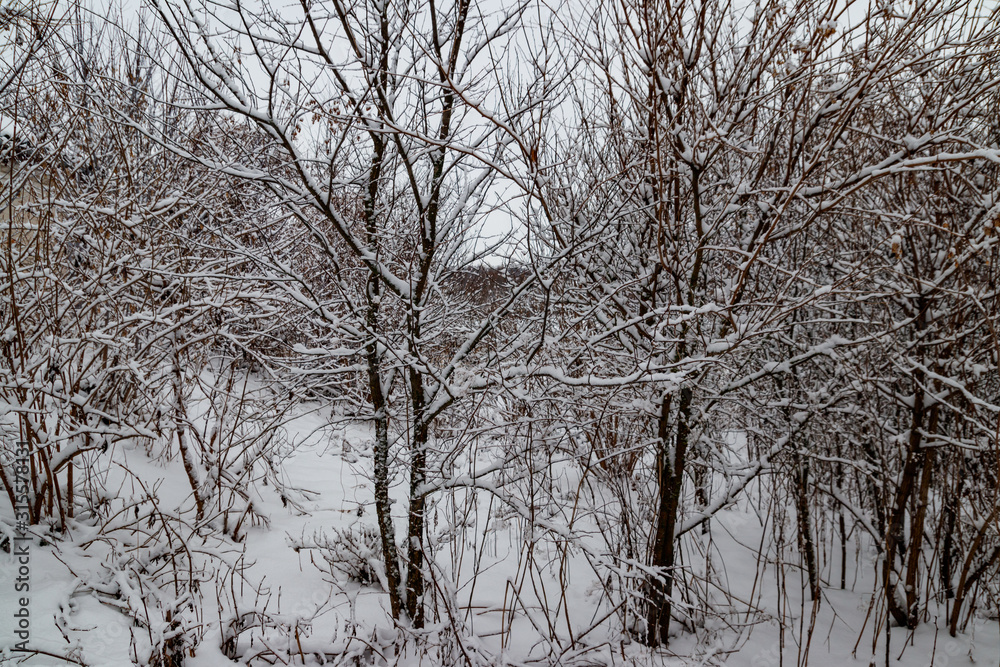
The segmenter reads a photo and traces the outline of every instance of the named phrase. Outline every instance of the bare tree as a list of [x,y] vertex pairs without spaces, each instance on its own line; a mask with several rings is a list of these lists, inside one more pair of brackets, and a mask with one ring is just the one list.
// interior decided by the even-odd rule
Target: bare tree
[[[599,341],[621,363],[616,382],[648,385],[646,418],[656,443],[656,519],[647,562],[657,571],[647,579],[648,614],[647,641],[654,645],[668,641],[678,538],[732,499],[745,475],[727,484],[721,498],[708,498],[714,448],[725,447],[723,434],[710,431],[714,412],[768,376],[794,375],[796,367],[851,342],[835,324],[803,338],[794,335],[798,311],[810,304],[820,306],[865,271],[857,266],[830,272],[823,239],[838,219],[853,219],[856,198],[885,192],[884,180],[940,163],[977,164],[989,143],[966,138],[967,115],[995,85],[969,72],[989,54],[998,27],[993,16],[983,17],[976,5],[927,4],[906,15],[869,7],[864,21],[852,19],[860,8],[827,3],[767,4],[744,10],[707,3],[618,3],[611,15],[594,12],[594,37],[579,43],[591,73],[583,93],[579,121],[587,144],[614,147],[587,156],[595,190],[583,191],[567,176],[551,199],[565,202],[567,222],[555,232],[566,247],[586,233],[595,238],[608,234],[615,243],[596,246],[580,265],[581,280],[592,287],[592,316],[605,331],[580,340],[579,360],[593,355]],[[774,449],[746,470],[759,471],[791,440],[776,437]],[[777,335],[794,343],[780,356],[761,342]],[[800,497],[801,537],[809,535],[809,505]],[[912,119],[906,127],[880,121],[886,115]],[[800,479],[807,464],[793,450]],[[803,253],[800,237],[820,242]],[[908,91],[920,88],[919,98],[922,114]],[[948,76],[930,73],[955,63]],[[915,84],[921,75],[941,84]],[[907,512],[908,501],[898,502],[898,513]],[[916,439],[923,421],[909,429]],[[949,35],[938,43],[925,36]],[[689,488],[694,507],[685,508]]]
[[[219,150],[191,152],[192,158],[219,171],[267,186],[295,226],[294,242],[257,252],[238,246],[307,317],[313,330],[303,349],[315,369],[323,365],[327,378],[362,372],[365,384],[340,397],[367,406],[362,417],[373,425],[375,502],[391,611],[395,619],[409,618],[418,628],[424,623],[427,564],[425,535],[427,497],[443,481],[432,477],[461,445],[433,441],[431,428],[444,413],[502,377],[504,365],[513,366],[511,349],[492,356],[479,353],[498,326],[537,281],[545,266],[501,288],[502,296],[484,308],[467,303],[446,286],[492,251],[471,236],[492,202],[499,176],[511,176],[514,186],[531,194],[532,179],[518,175],[515,160],[531,160],[523,129],[554,94],[555,82],[544,78],[508,95],[496,64],[503,46],[515,42],[526,4],[493,15],[469,0],[417,7],[398,3],[303,5],[293,10],[267,5],[221,12],[210,5],[160,3],[156,6],[199,89],[208,99],[203,112],[215,114],[220,106],[247,120],[259,138],[260,151],[243,154]],[[399,565],[390,496],[396,445],[401,442],[409,482],[402,569]],[[313,256],[309,271],[287,259],[304,248]],[[278,161],[279,169],[261,168],[264,155]]]

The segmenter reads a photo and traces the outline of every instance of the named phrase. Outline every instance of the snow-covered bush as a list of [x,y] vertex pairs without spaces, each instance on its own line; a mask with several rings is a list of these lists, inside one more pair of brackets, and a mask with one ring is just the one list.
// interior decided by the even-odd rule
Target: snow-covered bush
[[351,527],[342,529],[335,528],[327,532],[318,532],[307,538],[291,541],[295,550],[317,550],[335,581],[341,582],[348,581],[367,586],[380,585],[384,591],[385,579],[380,536],[376,527],[366,524],[357,524]]

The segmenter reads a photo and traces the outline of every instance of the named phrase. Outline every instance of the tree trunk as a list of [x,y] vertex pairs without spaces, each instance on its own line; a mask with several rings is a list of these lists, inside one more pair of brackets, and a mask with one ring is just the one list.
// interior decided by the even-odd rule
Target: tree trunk
[[[375,438],[374,449],[374,496],[391,611],[393,618],[399,621],[402,611],[399,566],[396,554],[395,534],[391,514],[391,504],[389,495],[390,477],[389,463],[388,412],[382,381],[379,354],[375,337],[371,334],[366,349],[366,356],[370,398],[374,413]],[[373,276],[369,278],[366,323],[371,332],[377,331],[379,300],[379,285],[377,277]]]
[[410,502],[407,535],[406,609],[414,627],[421,628],[424,624],[424,597],[425,583],[423,575],[424,556],[425,496],[423,486],[426,480],[426,465],[428,428],[418,419],[415,429],[413,441],[411,445],[410,480]]
[[961,497],[963,482],[963,477],[961,473],[963,467],[960,463],[959,474],[957,475],[956,488],[950,493],[945,494],[942,523],[944,532],[940,570],[941,585],[948,600],[954,599],[955,593],[953,581],[954,565],[954,558],[956,550],[955,539],[955,534],[957,515],[957,499]]
[[650,564],[662,573],[647,580],[648,605],[646,642],[651,646],[667,645],[671,615],[671,597],[673,589],[673,569],[675,561],[675,542],[674,538],[682,489],[685,460],[690,431],[689,421],[693,391],[691,387],[683,387],[680,392],[675,444],[672,458],[669,443],[669,426],[670,400],[668,396],[662,400],[658,426],[659,448],[657,455],[657,467],[659,479],[659,496],[657,519]]
[[896,593],[895,570],[896,558],[904,544],[904,525],[908,506],[913,493],[916,481],[924,462],[924,453],[921,449],[924,406],[923,378],[921,373],[917,373],[913,383],[915,388],[911,413],[911,424],[906,458],[900,481],[890,513],[886,537],[886,548],[883,563],[883,587],[889,612],[898,625],[912,628],[909,610],[910,603],[908,594],[906,606],[901,605]]
[[809,496],[808,487],[810,474],[808,462],[804,461],[798,452],[794,450],[793,459],[795,467],[795,480],[796,484],[795,495],[799,548],[805,559],[806,569],[808,575],[810,600],[819,600],[821,592],[816,557],[816,551],[812,533],[812,525],[809,507]]

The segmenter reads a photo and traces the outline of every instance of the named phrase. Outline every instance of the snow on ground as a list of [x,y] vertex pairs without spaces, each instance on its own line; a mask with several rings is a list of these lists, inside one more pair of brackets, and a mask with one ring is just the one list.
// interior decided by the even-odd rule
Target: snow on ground
[[[667,650],[652,654],[599,621],[609,610],[593,570],[579,550],[560,550],[542,539],[532,545],[535,567],[530,567],[522,524],[483,494],[473,500],[464,490],[444,497],[434,506],[430,540],[440,567],[435,593],[452,618],[432,619],[428,626],[453,622],[469,635],[459,651],[473,664],[518,663],[557,656],[557,664],[726,665],[733,667],[884,665],[907,667],[1000,664],[1000,623],[977,617],[957,639],[948,636],[942,614],[913,632],[892,627],[887,661],[881,611],[871,598],[875,583],[872,553],[856,543],[851,545],[846,590],[840,590],[838,554],[825,558],[823,599],[813,620],[813,604],[799,595],[802,572],[791,546],[778,554],[762,540],[764,515],[745,501],[723,512],[711,523],[711,532],[686,541],[684,563],[694,571],[710,570],[719,586],[708,593],[713,609],[695,610],[700,621],[697,633],[679,633]],[[206,636],[186,665],[209,667],[233,663],[219,650],[232,607],[248,618],[267,619],[262,627],[239,636],[241,655],[278,649],[320,664],[311,654],[354,655],[360,663],[386,661],[402,664],[430,664],[417,648],[398,656],[399,634],[389,621],[388,600],[375,580],[367,586],[347,579],[324,560],[322,549],[300,548],[335,532],[376,526],[362,427],[332,433],[324,427],[330,415],[314,409],[295,419],[284,448],[285,499],[273,486],[258,489],[259,510],[269,521],[248,527],[243,544],[230,543],[215,553],[201,590],[204,600],[200,614]],[[135,664],[131,645],[148,646],[150,638],[81,582],[99,575],[106,562],[129,563],[128,554],[109,554],[93,529],[76,522],[66,540],[35,527],[31,548],[31,647],[90,666],[117,667]],[[178,462],[151,461],[144,450],[119,447],[114,456],[154,490],[163,508],[191,503]],[[18,602],[14,587],[19,570],[13,554],[0,553],[0,663],[25,657],[9,651],[18,642],[13,621]],[[143,491],[114,465],[107,470],[110,508]],[[38,654],[25,665],[60,665],[73,663]],[[0,514],[9,525],[10,506],[3,504]],[[749,490],[761,502],[763,483]],[[787,596],[779,596],[779,578],[785,578]],[[402,503],[397,501],[397,529],[401,529]],[[570,559],[566,569],[556,567],[562,557]],[[465,523],[464,532],[452,529],[455,522]]]

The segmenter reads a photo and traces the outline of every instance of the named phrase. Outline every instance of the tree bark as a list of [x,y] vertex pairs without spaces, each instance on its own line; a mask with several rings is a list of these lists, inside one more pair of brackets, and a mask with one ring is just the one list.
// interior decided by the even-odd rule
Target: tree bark
[[374,497],[390,604],[390,610],[394,619],[400,620],[402,611],[399,565],[396,555],[395,533],[391,513],[389,490],[391,478],[389,467],[389,443],[388,432],[389,420],[386,397],[383,390],[380,358],[377,343],[372,332],[378,331],[379,285],[378,278],[374,275],[369,278],[366,318],[370,338],[366,346],[366,357],[370,399],[374,414],[375,439],[374,448]]
[[810,600],[818,600],[821,594],[815,546],[812,534],[812,523],[809,508],[808,486],[810,474],[808,462],[804,461],[796,450],[793,454],[793,460],[795,467],[795,478],[796,484],[795,495],[799,548],[805,559],[809,583]]
[[659,481],[658,514],[650,564],[661,572],[659,576],[651,576],[647,582],[648,611],[646,641],[651,646],[667,645],[668,641],[672,607],[671,598],[673,587],[673,569],[675,562],[675,542],[674,538],[683,483],[683,476],[690,432],[689,422],[693,391],[691,387],[683,387],[680,392],[673,457],[669,445],[669,433],[670,397],[662,399],[658,426],[659,448],[657,455],[657,466]]

